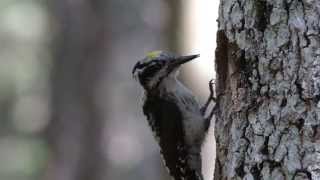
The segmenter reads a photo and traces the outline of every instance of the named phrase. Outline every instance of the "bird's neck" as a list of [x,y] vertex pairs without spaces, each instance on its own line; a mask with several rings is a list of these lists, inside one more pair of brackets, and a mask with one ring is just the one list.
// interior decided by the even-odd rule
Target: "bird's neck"
[[[189,92],[189,91],[177,78],[177,77],[179,74],[179,69],[176,69],[163,78],[155,78],[155,80],[151,83],[150,83],[145,87],[145,91],[147,95],[156,96],[160,96],[168,94],[184,94],[185,92]],[[180,91],[179,92],[179,93],[176,92]]]
[[174,93],[180,89],[181,89],[181,85],[183,88],[183,86],[179,80],[174,76],[169,76],[163,79],[159,83],[156,88],[145,88],[145,92],[147,95],[156,96],[163,95],[169,93]]
[[161,91],[174,91],[180,83],[176,78],[177,77],[170,77],[170,76],[162,80],[160,84],[159,85],[158,89]]

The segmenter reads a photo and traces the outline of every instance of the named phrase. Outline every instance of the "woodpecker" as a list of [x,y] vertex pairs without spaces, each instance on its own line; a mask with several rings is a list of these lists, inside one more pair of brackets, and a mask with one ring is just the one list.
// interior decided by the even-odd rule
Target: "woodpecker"
[[201,108],[191,91],[184,86],[177,78],[180,66],[200,56],[199,55],[179,56],[172,53],[160,51],[154,51],[147,54],[145,58],[137,62],[134,67],[132,72],[133,76],[140,84],[144,88],[143,107],[143,112],[147,118],[148,123],[160,148],[161,153],[165,164],[170,174],[174,180],[203,180],[201,169],[201,148],[213,114],[212,110],[208,117],[204,117],[210,102],[215,100],[212,86],[214,82],[210,81],[210,95],[204,107]]

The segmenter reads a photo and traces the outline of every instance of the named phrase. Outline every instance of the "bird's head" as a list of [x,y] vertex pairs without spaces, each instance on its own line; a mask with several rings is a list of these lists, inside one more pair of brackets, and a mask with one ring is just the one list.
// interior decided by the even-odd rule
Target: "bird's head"
[[174,77],[176,76],[178,71],[177,71],[181,65],[190,61],[200,56],[199,55],[179,56],[171,53],[160,51],[153,51],[148,53],[147,53],[146,57],[136,63],[132,71],[133,77],[140,82],[144,89],[148,90],[156,88],[160,83],[160,82],[166,78],[170,77]]

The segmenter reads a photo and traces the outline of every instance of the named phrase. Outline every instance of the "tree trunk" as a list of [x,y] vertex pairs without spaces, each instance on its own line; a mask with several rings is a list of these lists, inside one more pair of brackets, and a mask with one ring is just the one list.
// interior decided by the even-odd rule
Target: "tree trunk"
[[105,31],[103,14],[105,1],[97,0],[72,1],[54,0],[50,4],[53,11],[54,18],[58,32],[54,39],[52,73],[52,114],[51,121],[48,127],[48,142],[52,151],[48,169],[46,175],[46,180],[100,180],[105,179],[105,162],[102,149],[102,141],[104,121],[101,117],[97,107],[95,94],[97,85],[103,65],[103,52],[105,52]]
[[299,180],[310,179],[316,180],[320,179],[320,35],[319,13],[320,9],[320,0],[221,0],[219,12],[219,30],[217,34],[216,66],[217,74],[217,85],[216,89],[218,97],[215,132],[217,147],[217,153],[214,180],[239,179],[257,180],[262,179],[282,180],[287,179]]

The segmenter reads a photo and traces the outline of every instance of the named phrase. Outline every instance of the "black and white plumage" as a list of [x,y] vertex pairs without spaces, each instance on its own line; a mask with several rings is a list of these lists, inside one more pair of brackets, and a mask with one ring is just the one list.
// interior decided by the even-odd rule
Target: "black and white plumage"
[[180,65],[198,57],[198,55],[186,56],[178,56],[160,51],[156,51],[148,54],[146,58],[138,62],[133,69],[133,75],[140,83],[144,89],[144,100],[143,111],[146,116],[152,131],[161,149],[164,161],[172,177],[176,180],[203,180],[201,172],[201,149],[209,124],[210,120],[204,117],[199,105],[190,91],[180,83],[177,79],[178,70]]

